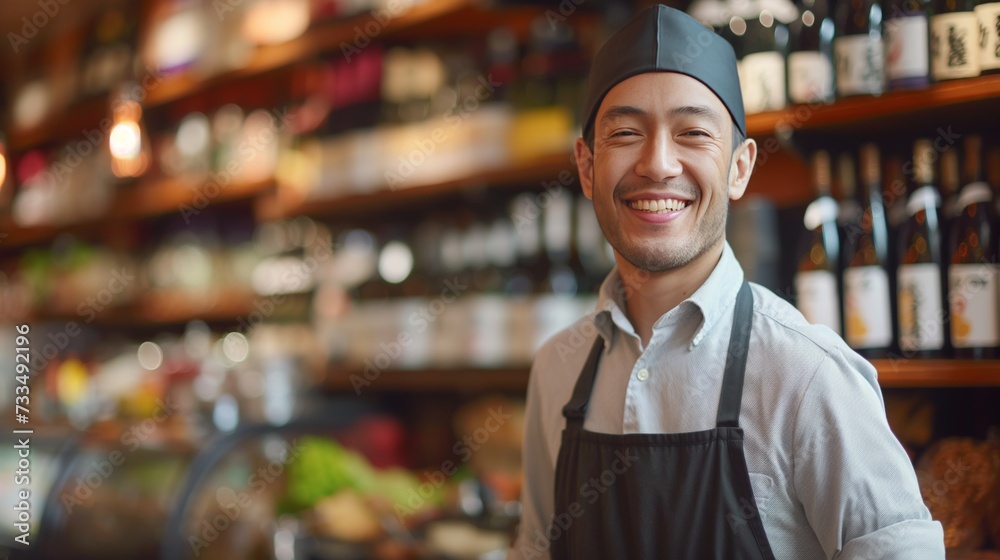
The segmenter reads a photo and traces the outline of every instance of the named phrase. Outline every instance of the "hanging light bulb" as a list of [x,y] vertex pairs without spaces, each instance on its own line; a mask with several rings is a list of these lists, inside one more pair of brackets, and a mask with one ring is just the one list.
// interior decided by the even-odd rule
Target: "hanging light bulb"
[[112,171],[119,178],[142,176],[150,164],[150,145],[142,121],[142,108],[140,103],[141,87],[134,83],[125,83],[112,98],[111,110],[113,123],[109,136],[109,147]]
[[7,171],[7,154],[5,138],[0,133],[0,197],[4,191],[4,188]]

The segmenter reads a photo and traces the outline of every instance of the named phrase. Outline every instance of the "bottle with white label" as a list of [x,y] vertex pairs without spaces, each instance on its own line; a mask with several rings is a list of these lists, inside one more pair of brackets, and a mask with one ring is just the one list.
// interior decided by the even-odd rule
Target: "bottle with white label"
[[856,190],[853,164],[841,165],[839,177],[844,192],[857,192],[854,218],[843,220],[844,252],[844,303],[845,341],[858,352],[868,358],[886,357],[893,344],[893,331],[889,276],[886,267],[888,260],[888,233],[881,193],[879,152],[876,144],[867,144],[861,147],[860,157],[862,186]]
[[976,6],[974,10],[979,26],[979,61],[981,74],[993,74],[1000,73],[1000,2],[985,1]]
[[924,88],[928,86],[930,82],[929,41],[929,26],[927,10],[927,0],[887,0],[885,7],[886,74],[889,90]]
[[879,95],[885,91],[885,62],[884,43],[882,33],[882,11],[878,0],[842,0],[837,6],[834,44],[834,57],[837,92],[839,97],[861,94]]
[[789,24],[790,35],[788,61],[788,79],[789,101],[793,103],[804,103],[833,100],[834,96],[833,38],[834,30],[833,14],[828,0],[802,0],[799,18]]
[[974,11],[975,0],[935,0],[933,6],[933,14],[930,19],[931,71],[934,81],[975,77],[980,74],[979,56],[980,52],[979,43],[980,33],[979,22]]
[[961,358],[981,359],[997,357],[1000,344],[1000,310],[998,273],[995,262],[997,223],[993,207],[993,194],[982,173],[982,141],[979,136],[971,135],[966,137],[964,147],[963,186],[956,205],[960,208],[949,237],[950,264],[949,269],[949,298],[951,335],[955,356]]
[[798,309],[810,323],[826,325],[837,333],[841,334],[841,314],[839,292],[839,243],[837,227],[838,204],[831,196],[831,170],[829,154],[825,151],[817,151],[811,161],[814,187],[818,198],[807,207],[804,217],[806,234],[795,278],[796,301]]
[[945,262],[942,253],[941,226],[941,197],[934,184],[933,161],[936,156],[930,139],[920,139],[915,142],[913,164],[914,174],[907,206],[908,217],[899,236],[900,248],[897,272],[897,307],[900,349],[904,358],[919,357],[943,357],[946,348],[947,324],[944,303],[943,283]]
[[768,10],[763,10],[755,17],[746,19],[746,31],[742,38],[744,52],[741,62],[742,80],[741,84],[745,110],[748,114],[783,109],[786,104],[786,79],[785,60],[788,43],[788,30],[786,25],[775,18],[774,14]]

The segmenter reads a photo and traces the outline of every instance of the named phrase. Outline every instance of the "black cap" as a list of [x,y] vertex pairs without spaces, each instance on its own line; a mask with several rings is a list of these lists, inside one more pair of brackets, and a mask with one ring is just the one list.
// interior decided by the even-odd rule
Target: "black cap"
[[583,130],[585,137],[592,128],[602,99],[614,86],[628,78],[642,73],[664,71],[685,74],[700,81],[715,93],[727,108],[737,128],[746,136],[745,116],[734,50],[726,40],[684,12],[659,4],[643,10],[606,41],[595,57],[586,86],[584,112],[586,119]]

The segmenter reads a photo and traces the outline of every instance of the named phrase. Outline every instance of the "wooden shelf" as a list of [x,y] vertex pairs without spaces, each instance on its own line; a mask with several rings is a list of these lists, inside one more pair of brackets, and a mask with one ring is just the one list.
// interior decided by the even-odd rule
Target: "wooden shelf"
[[558,181],[561,173],[567,171],[576,177],[576,166],[568,151],[543,156],[440,183],[410,187],[393,191],[387,187],[368,194],[361,194],[325,199],[308,199],[282,204],[280,189],[278,194],[257,199],[255,214],[260,221],[272,220],[304,215],[333,217],[344,216],[354,216],[379,210],[404,209],[413,204],[487,185],[494,187],[535,185],[540,189],[544,181]]
[[880,386],[913,388],[926,387],[1000,387],[1000,361],[996,360],[983,361],[967,360],[920,360],[916,359],[906,360],[872,360],[878,371],[878,379]]
[[61,233],[84,233],[99,230],[107,224],[133,221],[181,211],[198,212],[206,206],[261,196],[274,190],[274,179],[245,183],[231,183],[220,188],[215,192],[196,187],[185,181],[178,179],[162,178],[143,181],[135,185],[119,187],[107,215],[95,220],[55,226],[50,225],[25,227],[17,226],[9,216],[0,217],[0,232],[8,234],[0,240],[0,250],[49,241]]
[[[452,369],[401,370],[385,370],[372,377],[369,384],[363,384],[364,376],[361,370],[334,369],[329,371],[323,384],[325,388],[332,391],[355,392],[355,386],[352,380],[360,382],[360,392],[438,392],[523,391],[527,390],[529,368],[481,369],[467,367]],[[893,362],[889,360],[872,360],[878,370],[878,381],[882,388],[951,388],[974,387],[1000,387],[1000,361],[942,360],[914,360]]]
[[[529,372],[528,368],[490,369],[460,368],[454,369],[398,370],[387,370],[379,372],[377,376],[370,374],[370,385],[361,370],[356,371],[336,369],[328,372],[322,386],[329,391],[370,393],[387,392],[463,392],[474,393],[490,391],[511,391],[524,392],[527,387]],[[354,387],[358,382],[358,390]]]
[[[992,108],[972,116],[976,118],[973,122],[986,118],[996,119],[996,101],[1000,96],[1000,74],[933,84],[927,89],[889,92],[880,96],[856,96],[817,106],[807,105],[794,105],[782,110],[754,114],[747,117],[747,131],[750,136],[767,136],[773,134],[778,126],[783,124],[802,131],[818,130],[849,131],[855,133],[871,130],[883,130],[885,126],[906,123],[910,125],[939,125],[952,121],[943,117],[949,109],[960,108],[967,114],[977,107]],[[923,116],[934,117],[929,120],[916,119]]]
[[[254,310],[253,304],[259,298],[252,291],[244,289],[204,292],[169,290],[151,291],[137,301],[117,307],[110,307],[103,309],[92,317],[93,323],[105,326],[154,326],[185,323],[195,319],[210,322],[233,322],[249,316]],[[51,309],[37,312],[31,319],[37,321],[61,321],[72,320],[83,324],[88,317],[77,314],[76,309]]]

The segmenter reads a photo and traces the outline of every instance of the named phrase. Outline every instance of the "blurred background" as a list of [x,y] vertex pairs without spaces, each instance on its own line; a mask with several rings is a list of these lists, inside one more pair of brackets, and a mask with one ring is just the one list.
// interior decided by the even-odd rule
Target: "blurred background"
[[[589,311],[614,258],[578,185],[570,146],[579,133],[582,86],[593,55],[608,35],[649,2],[622,0],[9,0],[0,5],[0,124],[0,397],[4,438],[0,453],[0,552],[14,558],[501,559],[518,522],[524,397],[532,354],[545,339]],[[950,558],[997,558],[1000,545],[1000,283],[997,279],[997,191],[1000,187],[1000,2],[925,0],[681,0],[672,6],[689,11],[732,43],[740,60],[749,131],[761,150],[748,195],[729,209],[729,240],[750,279],[765,285],[844,337],[878,368],[890,425],[913,459],[931,513],[945,524]]]

